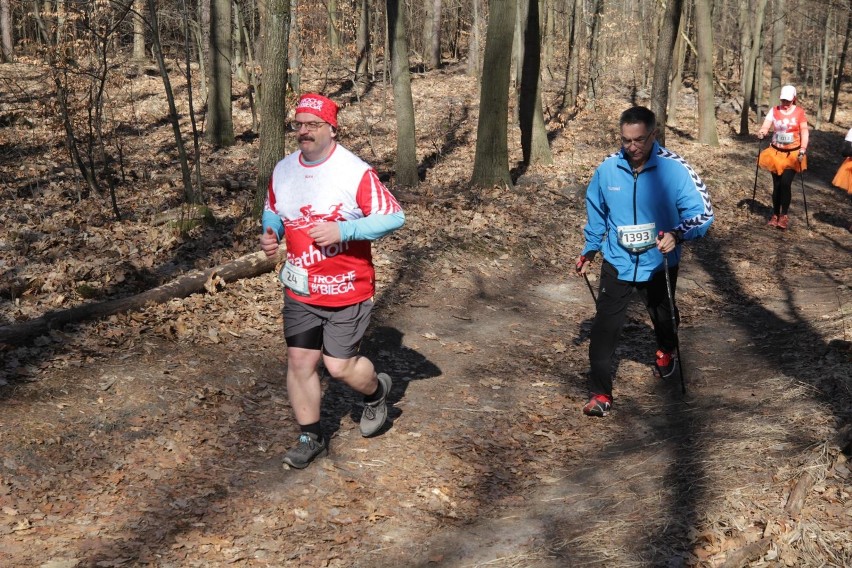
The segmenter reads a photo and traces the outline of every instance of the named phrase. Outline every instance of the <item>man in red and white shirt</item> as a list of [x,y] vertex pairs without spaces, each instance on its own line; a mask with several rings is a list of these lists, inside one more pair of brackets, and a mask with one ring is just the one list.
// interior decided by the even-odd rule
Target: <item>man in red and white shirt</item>
[[321,360],[331,376],[364,395],[364,410],[360,423],[361,434],[367,438],[379,432],[387,419],[386,399],[392,385],[390,377],[383,373],[377,374],[371,361],[357,352],[370,320],[375,288],[375,274],[371,252],[371,242],[403,226],[404,214],[398,202],[380,181],[374,169],[337,142],[337,104],[322,95],[305,93],[300,99],[291,128],[298,135],[299,150],[283,158],[273,170],[263,217],[263,230],[260,240],[261,249],[269,256],[277,254],[281,238],[286,239],[287,261],[278,274],[286,289],[283,312],[288,361],[287,374],[288,393],[301,433],[297,445],[286,453],[284,463],[296,468],[306,468],[314,459],[327,454],[328,442],[320,426],[321,387],[318,366]]

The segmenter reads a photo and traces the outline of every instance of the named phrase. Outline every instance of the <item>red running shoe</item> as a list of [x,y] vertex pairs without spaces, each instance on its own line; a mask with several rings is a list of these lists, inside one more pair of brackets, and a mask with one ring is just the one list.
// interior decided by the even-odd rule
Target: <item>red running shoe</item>
[[667,378],[673,374],[675,370],[677,361],[674,351],[669,351],[657,350],[656,355],[654,374],[659,378]]
[[779,218],[778,216],[773,214],[769,221],[767,225],[771,227],[777,227],[778,225]]
[[592,416],[603,417],[608,415],[612,406],[612,396],[601,394],[597,394],[592,396],[585,406],[583,408],[583,412],[585,415]]

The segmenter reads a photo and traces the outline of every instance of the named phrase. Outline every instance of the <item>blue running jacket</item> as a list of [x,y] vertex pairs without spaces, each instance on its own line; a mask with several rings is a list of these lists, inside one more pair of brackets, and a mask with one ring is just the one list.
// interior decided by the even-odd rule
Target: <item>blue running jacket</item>
[[[649,281],[654,273],[663,269],[663,255],[657,248],[631,249],[629,240],[625,241],[624,233],[638,234],[639,228],[653,223],[653,233],[681,230],[683,240],[697,239],[705,235],[713,221],[714,215],[708,191],[700,177],[682,157],[662,147],[655,141],[649,158],[640,172],[635,175],[622,150],[609,155],[596,170],[589,184],[586,197],[587,223],[584,228],[585,244],[582,255],[586,255],[591,251],[600,251],[605,259],[617,269],[619,280],[638,282]],[[676,266],[679,262],[682,248],[679,244],[669,255],[669,266]]]

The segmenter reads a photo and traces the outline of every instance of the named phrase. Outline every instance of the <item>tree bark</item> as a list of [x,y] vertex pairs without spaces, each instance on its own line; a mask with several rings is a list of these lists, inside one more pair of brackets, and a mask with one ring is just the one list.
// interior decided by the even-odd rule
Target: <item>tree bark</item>
[[387,0],[387,13],[390,44],[391,71],[397,127],[397,152],[395,166],[395,184],[406,187],[417,185],[420,180],[417,169],[415,135],[415,121],[410,79],[408,55],[408,43],[404,15],[401,9],[403,0]]
[[232,25],[231,0],[211,0],[210,9],[210,40],[211,78],[209,92],[206,137],[213,144],[219,146],[231,146],[235,141],[234,133],[231,98],[232,94],[232,75],[231,71],[232,47]]
[[302,67],[301,50],[301,37],[300,28],[298,22],[298,0],[290,0],[290,6],[289,23],[290,27],[288,44],[289,48],[288,52],[289,70],[288,81],[292,91],[299,94],[301,90],[301,71]]
[[651,95],[651,110],[656,113],[658,129],[657,139],[661,145],[665,146],[665,127],[667,119],[667,105],[669,93],[669,80],[675,36],[677,32],[682,13],[683,0],[670,0],[667,4],[657,43]]
[[258,157],[258,173],[253,212],[254,216],[259,218],[267,195],[269,183],[275,165],[285,154],[287,108],[283,105],[286,100],[287,70],[290,18],[291,11],[290,0],[267,0],[261,20],[261,33],[264,46],[262,60],[262,91],[260,95],[260,133]]
[[200,204],[204,202],[201,194],[196,194],[193,188],[186,150],[182,137],[174,95],[162,50],[160,39],[156,0],[147,0],[147,4],[152,33],[152,46],[163,83],[169,110],[169,118],[172,126],[176,147],[179,157],[184,188],[184,195],[186,203]]
[[359,14],[356,41],[356,52],[355,81],[359,87],[358,92],[359,96],[365,92],[369,82],[368,73],[369,53],[371,48],[370,39],[370,7],[369,0],[359,0]]
[[472,19],[471,24],[470,38],[468,46],[468,55],[467,74],[470,76],[480,76],[481,72],[480,57],[480,45],[481,47],[480,32],[481,25],[480,4],[481,0],[471,0]]
[[770,104],[779,99],[782,83],[783,67],[785,59],[784,55],[786,26],[786,0],[775,0],[773,31],[771,61],[770,98],[769,97]]
[[673,127],[677,125],[675,113],[678,106],[680,90],[683,82],[683,73],[686,51],[685,30],[688,18],[687,14],[682,14],[675,37],[674,50],[674,65],[670,74],[670,78],[668,90],[668,101],[666,115],[666,126]]
[[0,0],[0,50],[3,62],[14,62],[14,45],[12,27],[10,5],[10,0]]
[[0,344],[19,345],[28,343],[30,339],[46,334],[53,329],[58,329],[65,325],[106,317],[114,314],[141,309],[150,304],[160,304],[175,298],[182,298],[205,289],[205,285],[212,281],[218,276],[226,283],[263,274],[273,269],[278,259],[277,257],[267,258],[264,252],[255,252],[211,269],[189,273],[175,281],[131,297],[84,305],[61,311],[48,313],[37,319],[15,325],[0,327]]
[[490,71],[481,78],[480,105],[474,166],[471,184],[478,187],[489,187],[500,184],[511,187],[512,183],[508,161],[508,143],[507,138],[508,104],[513,31],[516,18],[516,0],[492,0],[488,20],[484,64],[484,68]]
[[545,164],[552,164],[553,160],[543,116],[541,93],[541,35],[539,5],[541,0],[520,0],[525,5],[522,10],[524,52],[519,103],[519,121],[524,165]]
[[339,17],[338,0],[327,0],[328,20],[328,46],[333,59],[338,56],[340,49]]
[[713,146],[719,146],[719,142],[716,121],[714,86],[713,45],[713,31],[711,11],[712,0],[695,0],[695,19],[698,68],[698,120],[699,142]]
[[423,38],[424,61],[426,67],[430,69],[436,69],[440,67],[441,63],[441,20],[442,0],[425,0],[425,13],[423,31]]
[[133,38],[132,57],[133,61],[141,64],[146,61],[145,40],[145,24],[143,16],[145,0],[134,0],[134,9],[132,18],[133,22]]
[[[756,6],[752,6],[746,1],[742,0],[740,14],[743,59],[742,92],[743,98],[739,134],[745,137],[749,132],[749,109],[754,96],[754,79],[755,71],[760,54],[758,48],[761,36],[767,0],[758,0]],[[748,27],[753,23],[753,28]]]
[[847,11],[846,26],[843,45],[842,49],[839,54],[838,59],[837,71],[833,86],[833,94],[832,105],[829,122],[835,123],[836,110],[838,105],[840,88],[842,84],[844,76],[845,68],[846,55],[848,51],[850,38],[850,33],[852,33],[852,9]]
[[823,116],[825,99],[825,93],[827,86],[827,81],[829,61],[829,53],[830,37],[832,33],[831,18],[832,11],[831,6],[828,6],[825,20],[825,34],[823,40],[823,49],[820,67],[820,79],[818,91],[818,100],[816,116],[814,127],[817,131],[821,128]]

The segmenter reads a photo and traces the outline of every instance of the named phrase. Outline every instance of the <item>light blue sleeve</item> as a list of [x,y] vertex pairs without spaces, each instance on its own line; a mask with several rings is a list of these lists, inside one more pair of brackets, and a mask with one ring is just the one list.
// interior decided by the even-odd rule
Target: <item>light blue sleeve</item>
[[600,166],[594,173],[587,189],[586,198],[587,222],[584,228],[585,244],[581,255],[586,255],[591,251],[600,251],[602,247],[602,242],[607,230],[606,221],[606,205],[601,195],[600,186]]
[[365,240],[372,241],[380,238],[399,228],[404,224],[405,216],[403,211],[399,211],[389,214],[373,214],[359,219],[348,221],[337,221],[340,232],[342,242],[357,240]]
[[284,232],[284,227],[282,219],[276,214],[268,210],[264,210],[262,217],[262,232],[266,232],[267,228],[272,228],[278,237],[279,241],[283,238]]

